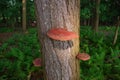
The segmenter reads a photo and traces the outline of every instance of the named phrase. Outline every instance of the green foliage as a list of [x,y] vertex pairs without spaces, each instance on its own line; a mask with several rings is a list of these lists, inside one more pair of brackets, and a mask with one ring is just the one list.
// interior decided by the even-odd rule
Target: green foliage
[[80,13],[81,17],[81,18],[85,19],[89,19],[91,16],[91,14],[90,9],[86,8],[82,9],[81,10],[81,15]]
[[11,0],[0,0],[0,15],[5,13],[7,8],[9,7],[9,1]]
[[0,33],[9,32],[13,32],[14,30],[15,29],[5,27],[1,27],[0,29]]
[[81,10],[80,14],[81,20],[90,19],[90,18],[92,15],[91,8],[92,10],[92,4],[91,3],[87,3],[90,1],[82,0],[81,3]]
[[40,56],[40,47],[38,42],[37,37],[36,29],[30,29],[29,32],[29,34],[19,34],[21,33],[17,34],[17,33],[11,38],[3,44],[0,48],[0,80],[27,80],[27,76],[28,76],[30,72],[35,71],[36,69],[33,65],[32,61],[36,58]]
[[[99,13],[100,19],[99,17],[100,20],[99,21],[101,25],[114,25],[116,22],[118,16],[120,16],[119,14],[120,14],[119,10],[120,10],[119,6],[120,7],[119,3],[120,5],[120,1],[119,0],[115,0],[113,3],[113,0],[100,0],[100,6]],[[92,22],[92,17],[95,16],[93,12],[94,12],[95,6],[95,0],[81,0],[81,9],[80,14],[81,20],[81,24],[83,24],[85,20],[88,21],[86,20],[90,20],[90,21],[92,24],[91,20]]]
[[[120,75],[120,43],[119,45],[120,40],[119,38],[115,46],[112,46],[112,41],[113,37],[112,35],[107,36],[103,35],[105,34],[99,33],[95,33],[89,28],[91,27],[87,27],[83,26],[85,27],[81,27],[81,52],[86,52],[91,55],[91,59],[90,60],[85,62],[81,61],[81,78],[84,80],[110,80],[108,79],[115,80],[119,80],[120,78],[118,75]],[[107,28],[103,30],[109,31],[107,29]],[[110,37],[111,36],[112,36],[112,38]]]
[[[22,0],[0,0],[0,25],[3,24],[9,25],[11,27],[15,27],[17,24],[17,28],[20,23],[21,25],[22,17]],[[35,20],[35,13],[34,4],[32,0],[26,0],[27,2],[26,6],[27,10],[26,12],[27,20],[28,23],[26,24],[29,24],[29,22]]]
[[31,21],[30,20],[32,21],[35,20],[35,13],[34,2],[31,0],[27,0],[27,21]]

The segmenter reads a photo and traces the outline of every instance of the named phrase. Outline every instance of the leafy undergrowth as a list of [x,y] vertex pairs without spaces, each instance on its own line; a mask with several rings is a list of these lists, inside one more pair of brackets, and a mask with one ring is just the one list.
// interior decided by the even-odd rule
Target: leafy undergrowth
[[13,32],[15,30],[12,28],[4,27],[0,27],[0,33],[9,32]]
[[[81,61],[81,76],[82,80],[120,80],[120,35],[119,33],[118,39],[116,45],[113,46],[112,44],[114,36],[113,34],[106,35],[102,33],[93,33],[89,27],[81,27],[81,52],[86,52],[90,54],[91,55],[91,59],[90,60],[85,62]],[[113,32],[113,30],[111,29],[109,30]]]
[[37,37],[36,29],[30,29],[29,32],[29,34],[22,34],[18,33],[18,34],[16,33],[8,40],[3,44],[2,45],[1,47],[0,45],[0,80],[27,80],[28,76],[32,72],[34,72],[37,68],[34,67],[32,61],[36,58],[40,56],[40,47],[38,42]]
[[[113,46],[112,44],[113,38],[113,34],[111,34],[107,35],[107,36],[100,32],[101,33],[93,33],[93,31],[91,31],[90,27],[81,27],[81,42],[80,46],[81,48],[81,52],[85,52],[89,54],[90,54],[91,58],[89,61],[80,61],[81,71],[81,79],[84,80],[120,80],[120,42],[120,33],[117,42],[117,44]],[[0,80],[27,80],[31,73],[34,72],[32,73],[36,72],[37,69],[41,70],[41,68],[35,68],[33,65],[32,61],[39,56],[41,56],[40,52],[40,48],[37,37],[37,32],[35,28],[31,28],[29,31],[29,33],[24,35],[25,34],[14,34],[14,36],[0,46]],[[113,32],[113,31],[111,28],[110,30]],[[104,30],[107,28],[103,29]],[[108,27],[107,30],[108,32]]]

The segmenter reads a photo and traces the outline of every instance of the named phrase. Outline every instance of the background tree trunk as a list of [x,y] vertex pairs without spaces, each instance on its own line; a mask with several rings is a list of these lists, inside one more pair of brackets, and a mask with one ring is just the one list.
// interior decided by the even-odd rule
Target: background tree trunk
[[80,9],[79,11],[80,4],[80,0],[35,0],[35,4],[37,13],[36,12],[37,16],[38,30],[39,39],[41,43],[42,49],[43,58],[44,62],[45,72],[46,77],[45,80],[80,80],[79,77],[80,68],[79,67],[79,62],[76,58],[77,53],[78,55],[79,49],[79,39],[74,39],[70,41],[58,41],[50,39],[46,34],[48,30],[49,30],[52,28],[57,28],[62,27],[60,28],[65,28],[69,31],[73,31],[79,34],[79,25],[80,27],[79,21]]
[[100,0],[93,0],[94,3],[95,1],[95,7],[93,9],[93,18],[92,22],[93,30],[96,32],[98,32],[99,20],[99,12]]
[[115,45],[117,41],[119,29],[120,21],[120,16],[118,16],[118,19],[115,32],[113,43],[113,45]]
[[22,21],[23,31],[26,32],[26,0],[22,0]]

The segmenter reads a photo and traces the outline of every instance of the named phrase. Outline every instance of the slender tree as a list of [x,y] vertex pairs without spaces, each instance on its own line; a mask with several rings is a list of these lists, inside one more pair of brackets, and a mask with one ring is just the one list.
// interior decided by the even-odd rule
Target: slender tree
[[95,1],[95,7],[93,9],[93,15],[92,26],[94,31],[97,32],[98,31],[99,21],[99,12],[100,0],[93,0],[94,3]]
[[80,9],[79,11],[80,4],[80,0],[35,0],[36,11],[37,17],[38,32],[39,38],[42,48],[43,59],[43,63],[45,70],[44,74],[46,75],[45,78],[45,80],[80,80],[79,77],[79,62],[76,58],[77,53],[78,55],[79,49],[79,39],[75,39],[68,41],[59,41],[50,39],[47,35],[48,30],[52,29],[53,28],[65,28],[69,31],[72,31],[76,33],[77,34],[79,34],[79,25],[80,27],[79,21]]
[[116,28],[114,37],[113,44],[114,46],[116,44],[118,36],[119,29],[120,23],[120,16],[118,16],[118,19]]
[[22,0],[22,21],[23,31],[26,32],[26,0]]

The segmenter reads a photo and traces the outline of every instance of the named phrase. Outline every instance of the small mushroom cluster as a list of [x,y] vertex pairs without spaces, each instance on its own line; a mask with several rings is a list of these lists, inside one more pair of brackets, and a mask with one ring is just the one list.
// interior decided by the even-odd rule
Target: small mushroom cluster
[[78,59],[84,61],[86,61],[90,59],[90,55],[86,53],[80,53],[76,56],[77,58]]
[[37,58],[33,60],[33,65],[36,67],[41,67],[42,63],[42,62],[41,58]]
[[[75,32],[68,31],[67,29],[63,28],[54,28],[52,29],[47,32],[47,36],[52,39],[57,40],[64,41],[71,40],[77,38],[79,38],[79,34],[78,36]],[[85,61],[90,59],[90,55],[89,55],[85,53],[80,53],[75,57],[78,59]]]

